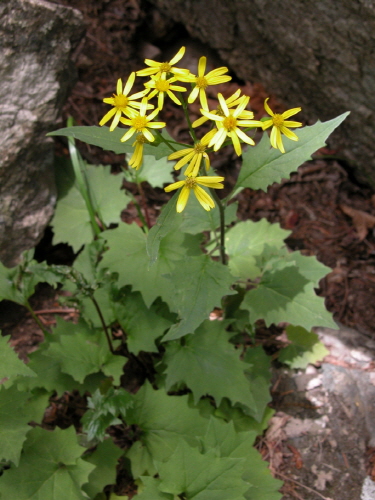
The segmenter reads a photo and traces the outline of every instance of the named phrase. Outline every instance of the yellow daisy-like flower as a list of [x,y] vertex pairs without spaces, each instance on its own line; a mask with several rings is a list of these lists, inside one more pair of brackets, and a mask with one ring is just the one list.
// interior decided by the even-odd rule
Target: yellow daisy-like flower
[[186,88],[176,85],[171,84],[177,80],[176,76],[167,80],[164,72],[160,78],[155,77],[151,76],[151,80],[144,85],[148,90],[153,89],[148,96],[148,100],[158,94],[158,108],[161,109],[163,108],[165,94],[167,94],[176,104],[181,105],[180,100],[174,95],[172,91],[176,91],[181,92],[186,91]]
[[134,133],[142,133],[149,142],[153,142],[155,138],[148,128],[162,128],[166,126],[166,122],[152,122],[152,119],[158,114],[159,110],[157,107],[150,115],[146,116],[146,114],[148,103],[148,99],[143,97],[140,107],[140,111],[133,117],[126,119],[124,118],[120,118],[120,122],[131,127],[124,135],[119,141],[123,142],[127,141]]
[[182,59],[185,52],[185,47],[181,47],[181,48],[173,58],[168,62],[164,62],[162,63],[148,59],[144,60],[145,64],[150,67],[139,71],[137,71],[137,76],[147,76],[154,75],[159,76],[170,73],[177,75],[185,75],[189,74],[189,70],[175,67],[173,65]]
[[224,177],[216,176],[208,177],[210,176],[204,176],[196,177],[188,176],[185,180],[179,181],[168,186],[163,189],[167,192],[178,189],[182,187],[181,191],[178,198],[176,210],[180,214],[185,208],[189,198],[192,189],[197,199],[203,208],[208,211],[215,207],[215,203],[211,197],[200,185],[216,189],[221,189],[224,187],[221,183],[224,179]]
[[270,98],[266,98],[264,105],[265,109],[270,116],[269,118],[262,122],[263,131],[272,126],[273,127],[271,131],[270,140],[271,146],[276,149],[279,149],[283,154],[285,151],[282,140],[281,134],[283,134],[290,139],[294,141],[298,141],[298,136],[293,132],[288,129],[290,128],[294,128],[303,126],[301,122],[289,121],[286,119],[301,111],[301,107],[291,109],[280,114],[273,113],[267,103]]
[[214,129],[209,132],[199,141],[191,148],[183,149],[175,152],[168,156],[168,160],[173,160],[181,158],[174,167],[175,170],[177,170],[184,166],[186,163],[191,162],[184,173],[184,175],[193,177],[197,176],[199,171],[202,159],[203,157],[205,160],[205,164],[207,172],[210,167],[210,160],[206,150],[210,141],[215,134],[217,130]]
[[[123,114],[130,117],[137,113],[134,108],[140,109],[140,103],[134,101],[144,96],[149,90],[144,90],[130,96],[128,95],[135,81],[135,73],[133,72],[129,77],[123,89],[121,77],[117,80],[117,94],[113,94],[113,97],[109,98],[104,98],[102,101],[113,106],[113,107],[102,119],[99,123],[101,127],[114,116],[114,118],[110,127],[110,131],[113,131],[119,123],[121,115]],[[154,105],[149,105],[148,109],[152,109]]]
[[[246,99],[246,96],[240,97],[241,89],[238,89],[234,94],[225,100],[228,108],[232,108],[236,106],[241,103],[243,99]],[[240,119],[254,119],[254,113],[250,111],[245,110],[237,117]],[[209,118],[203,115],[202,117],[196,120],[192,123],[192,127],[195,128],[201,125],[206,122]],[[224,116],[224,113],[219,103],[216,109],[209,112],[218,116]]]
[[230,81],[231,77],[227,75],[223,76],[229,69],[225,67],[218,68],[211,71],[205,75],[206,65],[207,60],[205,56],[203,56],[199,59],[198,68],[198,76],[193,75],[181,76],[179,79],[183,81],[195,83],[195,86],[188,98],[188,103],[193,103],[199,95],[200,102],[203,108],[208,111],[208,105],[205,90],[210,85],[215,85]]
[[248,119],[244,120],[239,118],[248,104],[250,98],[246,96],[242,100],[234,110],[229,110],[225,100],[219,92],[218,97],[221,108],[223,112],[223,116],[219,116],[211,113],[201,108],[201,113],[210,119],[215,121],[218,128],[218,130],[209,143],[209,147],[214,146],[214,151],[216,151],[220,148],[227,137],[231,138],[235,151],[239,157],[242,153],[240,139],[244,142],[251,145],[255,145],[254,141],[242,131],[239,127],[262,127],[262,122]]
[[128,163],[131,167],[136,169],[137,170],[139,169],[142,163],[143,157],[143,148],[144,144],[149,142],[145,136],[141,133],[136,136],[136,139],[132,146],[135,147],[133,154]]

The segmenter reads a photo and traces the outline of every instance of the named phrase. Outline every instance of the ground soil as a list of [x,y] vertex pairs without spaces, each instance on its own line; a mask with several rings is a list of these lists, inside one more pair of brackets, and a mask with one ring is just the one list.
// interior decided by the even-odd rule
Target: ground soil
[[[287,244],[291,250],[300,250],[307,255],[316,255],[319,260],[332,268],[332,272],[321,281],[318,293],[325,297],[327,307],[339,323],[358,331],[366,338],[375,340],[375,307],[373,298],[375,289],[375,195],[369,187],[360,184],[353,178],[349,165],[340,156],[340,152],[331,150],[327,147],[317,152],[313,160],[304,164],[289,179],[262,192],[246,189],[239,196],[239,218],[257,220],[264,217],[291,231]],[[68,116],[73,116],[79,125],[96,125],[108,109],[101,99],[111,96],[115,90],[117,78],[126,79],[130,72],[142,68],[144,58],[166,58],[177,51],[181,45],[186,45],[188,57],[195,64],[200,54],[211,54],[216,66],[217,56],[207,47],[203,47],[195,40],[191,40],[182,27],[160,18],[150,5],[140,0],[60,0],[64,4],[77,8],[83,13],[86,25],[86,33],[74,55],[77,72],[77,82],[71,93],[64,109],[60,126],[64,124]],[[0,326],[5,334],[11,333],[13,341],[23,355],[36,348],[42,337],[31,319],[18,307],[4,302],[0,308]],[[252,108],[257,118],[261,117],[264,98],[270,96],[260,82],[241,82],[232,73],[233,81],[214,90],[229,96],[239,87],[251,97]],[[228,149],[212,157],[212,166],[227,179],[227,186],[234,184],[240,164],[238,158]],[[188,136],[181,109],[168,103],[163,113],[169,125],[169,132],[177,139],[188,141]],[[80,144],[82,155],[92,163],[111,164],[116,171],[124,161],[124,157]],[[73,257],[71,251],[64,247],[52,248],[48,232],[38,249],[38,255],[53,262],[69,262]],[[155,221],[160,209],[168,197],[162,190],[145,185],[144,192],[150,220]],[[35,308],[43,310],[58,307],[55,294],[42,287],[33,299]],[[292,460],[298,461],[298,453],[291,448],[272,469],[284,475]],[[285,499],[306,498],[294,483],[285,488]],[[124,221],[130,222],[138,216],[131,205],[123,211]],[[274,110],[283,111],[284,106],[271,95],[270,102]],[[65,142],[57,139],[57,154],[66,154]],[[53,314],[40,314],[44,322],[54,322]],[[141,198],[142,193],[134,193]]]

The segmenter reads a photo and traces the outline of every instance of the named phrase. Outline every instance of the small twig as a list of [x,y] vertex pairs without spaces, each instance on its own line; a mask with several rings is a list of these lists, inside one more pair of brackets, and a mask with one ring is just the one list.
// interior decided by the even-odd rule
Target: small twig
[[322,499],[325,500],[333,500],[329,498],[324,496],[315,490],[311,488],[304,485],[298,481],[291,478],[277,471],[274,471],[274,474],[280,476],[283,480],[292,482],[305,489],[310,492],[314,493]]
[[80,312],[77,309],[73,308],[62,309],[60,308],[52,308],[50,309],[35,310],[34,312],[36,315],[53,314],[76,313]]

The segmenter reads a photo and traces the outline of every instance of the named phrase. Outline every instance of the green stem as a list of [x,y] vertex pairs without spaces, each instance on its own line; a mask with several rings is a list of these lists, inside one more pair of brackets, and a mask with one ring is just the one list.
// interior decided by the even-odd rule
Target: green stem
[[210,191],[214,199],[217,204],[219,209],[220,219],[220,242],[219,246],[221,261],[223,265],[227,265],[225,250],[225,212],[224,207],[222,203],[215,190],[216,189],[210,189]]
[[181,101],[186,120],[188,124],[190,132],[190,134],[195,143],[199,141],[198,140],[191,122],[188,111],[187,102],[185,101],[181,92],[178,93],[179,97],[180,101]]
[[109,348],[112,354],[114,354],[114,350],[112,342],[103,316],[99,305],[93,295],[90,295],[90,298],[97,312],[101,322],[104,331],[108,342]]
[[[95,212],[92,204],[84,177],[81,169],[82,161],[77,149],[75,145],[75,141],[73,137],[68,137],[68,142],[69,150],[76,179],[78,189],[84,200],[87,209],[89,214],[91,225],[94,235],[94,236],[98,236],[101,232],[99,225],[97,224]],[[73,126],[73,119],[70,117],[67,124],[69,126]],[[105,229],[104,223],[102,223],[104,228]]]
[[28,300],[24,303],[24,305],[27,309],[32,317],[41,329],[46,336],[50,335],[50,333],[45,327],[38,317],[34,312]]
[[147,228],[150,229],[151,227],[151,223],[147,206],[147,202],[143,188],[141,184],[143,183],[138,183],[138,188],[141,195],[143,209],[145,214]]
[[163,142],[174,152],[177,150],[171,145],[169,141],[166,140],[158,130],[154,129],[154,130],[161,141],[162,142]]

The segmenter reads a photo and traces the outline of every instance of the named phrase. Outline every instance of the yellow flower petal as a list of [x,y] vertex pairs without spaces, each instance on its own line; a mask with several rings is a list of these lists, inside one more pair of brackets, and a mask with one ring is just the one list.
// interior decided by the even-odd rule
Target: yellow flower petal
[[190,189],[186,186],[184,186],[181,191],[178,198],[176,209],[178,213],[181,213],[184,209],[185,208],[190,195]]

